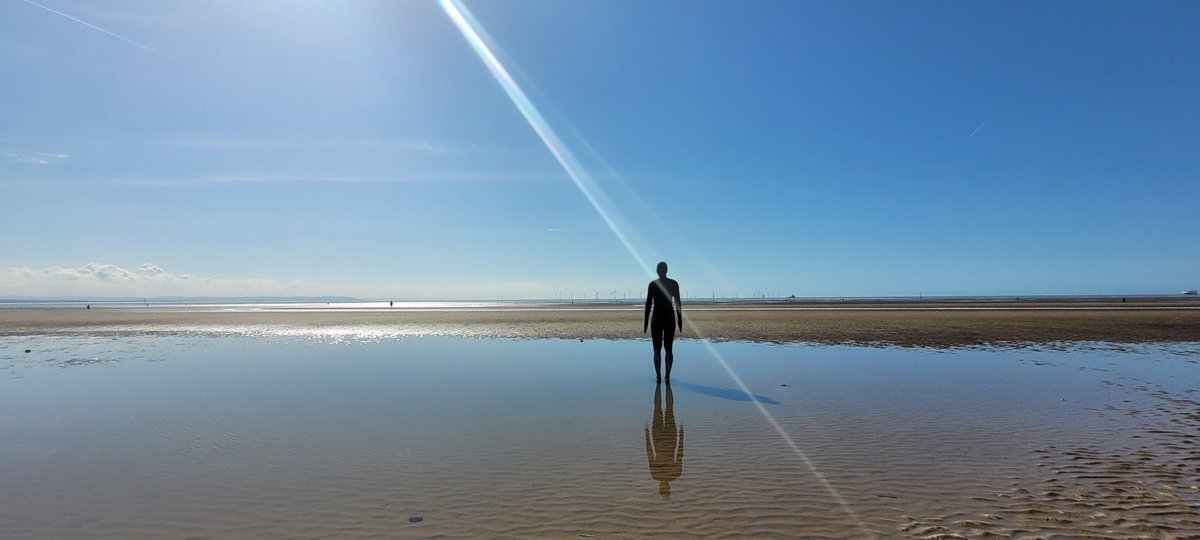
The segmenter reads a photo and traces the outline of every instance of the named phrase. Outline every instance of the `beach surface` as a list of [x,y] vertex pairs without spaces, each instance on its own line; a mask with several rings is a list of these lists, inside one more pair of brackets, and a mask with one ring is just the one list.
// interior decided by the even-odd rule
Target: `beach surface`
[[[1074,342],[1102,342],[1118,344],[1200,342],[1200,299],[1160,297],[1156,298],[1050,299],[975,301],[865,301],[685,302],[685,328],[679,337],[727,341],[945,347],[994,346],[1016,347]],[[172,333],[185,332],[286,335],[314,333],[389,336],[449,336],[521,338],[622,339],[642,338],[643,307],[636,303],[547,303],[543,304],[479,303],[420,304],[391,308],[385,302],[349,305],[285,304],[255,305],[138,305],[59,308],[0,308],[0,335],[72,333]]]
[[0,308],[0,526],[6,538],[526,537],[656,537],[985,538],[996,537],[1195,538],[1200,526],[1200,302],[1161,299],[938,301],[688,302],[671,385],[655,384],[640,304],[495,302],[307,304],[67,305]]
[[686,341],[677,343],[672,385],[655,385],[646,341],[408,337],[313,332],[301,335],[59,333],[0,336],[0,530],[5,538],[383,538],[645,538],[994,538],[1193,538],[1200,532],[1200,355],[1195,344],[1135,345],[1106,349],[952,349]]

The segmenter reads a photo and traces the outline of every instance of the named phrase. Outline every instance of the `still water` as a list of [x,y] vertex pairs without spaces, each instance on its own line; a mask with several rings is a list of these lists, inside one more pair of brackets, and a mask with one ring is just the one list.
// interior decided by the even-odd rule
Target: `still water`
[[1063,350],[936,350],[721,343],[713,347],[747,386],[743,391],[702,343],[678,342],[673,385],[655,385],[647,341],[498,340],[439,337],[375,340],[186,335],[0,337],[0,530],[5,538],[108,537],[645,536],[903,536],[1005,534],[1042,530],[1119,536],[1134,524],[1143,531],[1197,531],[1198,440],[1200,376],[1195,345],[1121,349],[1091,345]]

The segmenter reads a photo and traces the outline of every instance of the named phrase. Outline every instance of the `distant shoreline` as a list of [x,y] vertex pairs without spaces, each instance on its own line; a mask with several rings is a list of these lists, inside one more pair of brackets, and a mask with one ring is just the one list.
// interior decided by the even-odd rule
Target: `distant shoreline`
[[[186,297],[131,298],[122,297],[93,299],[53,298],[0,298],[0,309],[55,307],[69,308],[86,306],[110,308],[133,307],[242,306],[319,307],[332,309],[389,307],[389,303],[414,309],[426,308],[485,307],[492,309],[535,306],[545,308],[568,307],[606,307],[640,305],[645,300],[640,298],[606,299],[522,299],[420,300],[359,299],[346,297]],[[1179,294],[1154,294],[1150,295],[1040,295],[1014,296],[933,296],[847,297],[757,298],[683,298],[684,304],[697,306],[780,307],[831,307],[840,306],[937,308],[955,306],[978,307],[1070,307],[1084,305],[1123,307],[1147,306],[1152,307],[1200,307],[1200,296]]]
[[[995,346],[1014,347],[1072,342],[1141,343],[1200,343],[1200,299],[1186,297],[1098,298],[1059,300],[1048,299],[976,301],[897,301],[684,302],[687,326],[680,337],[731,341],[933,347]],[[431,307],[387,307],[387,302],[354,307],[284,304],[96,306],[91,309],[10,307],[0,309],[0,335],[79,334],[156,334],[201,333],[261,335],[364,335],[383,337],[437,335],[531,339],[642,339],[642,307],[636,302],[592,302],[573,303],[464,303]]]

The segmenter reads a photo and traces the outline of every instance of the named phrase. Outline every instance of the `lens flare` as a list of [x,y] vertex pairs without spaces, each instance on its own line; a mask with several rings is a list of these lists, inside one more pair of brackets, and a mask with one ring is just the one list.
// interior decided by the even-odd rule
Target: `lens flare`
[[[477,54],[522,115],[607,225],[637,263],[650,276],[656,275],[618,223],[624,220],[621,214],[594,179],[577,159],[495,55],[486,33],[459,0],[439,0],[440,5]],[[829,481],[816,467],[812,460],[799,447],[762,403],[754,399],[754,404],[767,421],[843,509],[861,528],[865,529],[863,522]],[[689,322],[688,327],[740,389],[748,395],[754,395],[710,341]]]
[[647,275],[654,275],[644,258],[616,222],[623,217],[581,164],[498,59],[488,44],[491,40],[466,8],[456,0],[438,0],[441,6],[475,51],[528,123],[614,234]]

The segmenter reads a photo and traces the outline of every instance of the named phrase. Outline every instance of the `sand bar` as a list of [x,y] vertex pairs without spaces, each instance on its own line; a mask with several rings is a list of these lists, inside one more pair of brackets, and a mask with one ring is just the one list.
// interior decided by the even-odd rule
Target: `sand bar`
[[[1018,346],[1064,342],[1171,343],[1200,341],[1200,301],[1187,298],[1122,301],[1118,298],[1086,301],[1054,300],[926,302],[909,301],[697,302],[685,304],[686,327],[681,338],[705,337],[717,341],[947,347],[976,346]],[[642,337],[642,306],[632,303],[591,303],[492,306],[480,308],[415,309],[349,308],[276,305],[267,307],[177,306],[100,307],[89,309],[0,308],[0,335],[76,333],[300,333],[318,331],[391,335],[447,335],[472,337],[591,339],[625,339]]]

